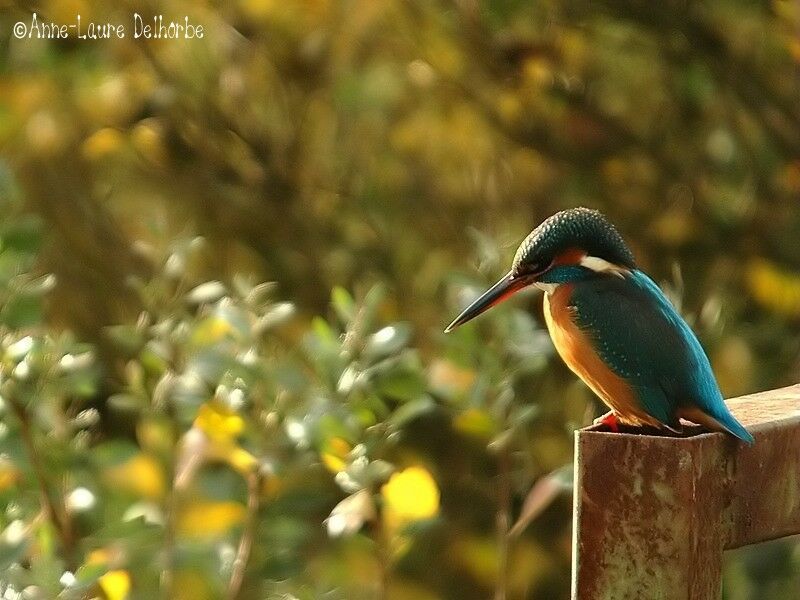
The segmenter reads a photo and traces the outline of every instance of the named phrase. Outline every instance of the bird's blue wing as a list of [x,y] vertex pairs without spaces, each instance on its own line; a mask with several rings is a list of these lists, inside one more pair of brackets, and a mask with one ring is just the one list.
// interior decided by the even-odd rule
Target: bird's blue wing
[[570,302],[575,308],[575,322],[590,338],[601,359],[616,373],[630,384],[645,411],[667,425],[677,424],[676,410],[682,406],[695,406],[718,421],[733,434],[747,442],[753,439],[727,410],[707,357],[695,335],[654,282],[642,272],[635,270],[623,278],[613,276],[587,279],[575,285]]

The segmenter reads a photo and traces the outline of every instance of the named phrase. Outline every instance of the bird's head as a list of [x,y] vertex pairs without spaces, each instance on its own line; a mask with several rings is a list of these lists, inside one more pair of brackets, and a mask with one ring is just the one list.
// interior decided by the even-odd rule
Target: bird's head
[[636,267],[633,255],[616,229],[599,211],[583,208],[575,208],[556,213],[544,221],[526,237],[517,250],[510,271],[462,312],[447,328],[448,332],[474,318],[486,310],[529,285],[537,285],[545,289],[552,289],[559,284],[575,281],[600,274],[621,274]]

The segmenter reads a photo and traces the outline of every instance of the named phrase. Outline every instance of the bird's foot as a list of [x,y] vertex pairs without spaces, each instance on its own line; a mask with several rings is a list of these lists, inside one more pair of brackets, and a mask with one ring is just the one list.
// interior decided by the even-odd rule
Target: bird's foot
[[613,411],[609,411],[609,412],[595,419],[593,422],[595,425],[599,424],[607,426],[611,431],[615,433],[619,433],[619,426],[620,424],[615,413]]

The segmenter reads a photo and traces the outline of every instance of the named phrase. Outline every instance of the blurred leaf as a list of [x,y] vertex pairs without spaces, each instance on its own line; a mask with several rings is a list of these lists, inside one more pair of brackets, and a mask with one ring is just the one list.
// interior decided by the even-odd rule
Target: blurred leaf
[[168,367],[170,359],[169,350],[160,340],[149,340],[141,350],[139,357],[140,365],[149,372],[155,374],[160,375],[165,372]]
[[506,450],[510,447],[514,440],[514,431],[510,429],[502,430],[490,440],[487,445],[487,448],[491,453],[496,454],[504,450]]
[[130,394],[123,394],[115,394],[109,397],[106,401],[108,408],[116,412],[123,413],[133,413],[137,412],[145,407],[145,403],[144,399],[138,397]]
[[476,377],[475,373],[468,369],[459,367],[450,360],[435,359],[428,371],[429,383],[433,392],[449,400],[453,400],[464,395],[469,388],[474,384]]
[[365,476],[366,480],[372,485],[386,482],[395,471],[395,466],[385,460],[377,459],[369,462],[366,469]]
[[380,393],[401,401],[408,401],[416,398],[425,392],[425,383],[421,373],[413,370],[398,369],[390,371],[381,375],[375,382],[375,387]]
[[37,342],[32,336],[25,336],[20,338],[6,347],[5,358],[16,364],[26,358],[31,351],[35,349]]
[[107,337],[128,356],[133,356],[141,348],[145,341],[141,331],[135,325],[127,324],[108,326],[103,330]]
[[522,508],[520,516],[507,535],[514,537],[519,536],[533,520],[537,518],[553,501],[565,492],[572,490],[574,468],[572,464],[568,464],[539,479],[527,495]]
[[18,253],[22,253],[32,255],[37,253],[41,246],[43,222],[38,215],[28,214],[26,215],[19,215],[12,221],[3,223],[0,233],[1,246],[3,250],[7,249]]
[[465,571],[484,585],[491,585],[497,580],[497,549],[495,540],[470,536],[465,539],[458,540],[456,551]]
[[312,329],[319,341],[326,346],[338,345],[337,340],[337,336],[325,320],[320,317],[315,317],[312,321]]
[[509,421],[510,425],[515,428],[520,427],[525,427],[537,419],[541,412],[540,406],[536,404],[527,404],[525,405],[513,407]]
[[208,304],[215,302],[223,297],[227,292],[226,287],[220,281],[210,281],[199,285],[192,289],[186,296],[186,301],[193,305]]
[[331,537],[338,537],[344,535],[350,535],[359,531],[365,522],[375,519],[376,515],[376,510],[371,494],[368,490],[360,490],[341,501],[335,506],[326,522],[328,533]]
[[173,585],[175,595],[174,600],[211,600],[218,597],[208,578],[208,573],[194,570],[182,569],[175,572],[175,581]]
[[355,318],[356,308],[355,303],[351,295],[342,287],[337,286],[333,288],[331,295],[332,301],[332,305],[337,314],[338,318],[344,323],[349,323]]
[[94,462],[101,468],[118,465],[123,463],[136,456],[140,452],[136,445],[125,439],[115,439],[110,441],[96,445],[91,456]]
[[365,371],[369,378],[374,390],[379,393],[401,401],[407,401],[417,398],[426,391],[426,383],[419,357],[414,351],[406,351],[400,355],[391,357],[374,365]]
[[267,332],[282,325],[291,319],[295,313],[295,308],[293,304],[289,302],[281,302],[272,305],[258,320],[255,327],[257,334],[262,335]]
[[479,269],[484,272],[496,271],[501,262],[501,258],[497,241],[489,236],[484,232],[472,227],[468,227],[466,231],[472,242],[475,247],[475,253],[479,260]]
[[40,296],[52,291],[56,284],[56,280],[55,276],[51,274],[47,274],[29,281],[25,283],[24,287],[25,293],[26,293],[32,296]]
[[[277,282],[262,282],[250,288],[248,287],[245,299],[248,303],[256,305],[262,305],[267,302],[268,302],[277,287]],[[241,283],[241,274],[235,274],[234,279],[239,281],[240,294],[244,289]]]
[[388,420],[388,424],[395,429],[401,429],[418,418],[433,411],[436,406],[432,398],[426,394],[420,397],[409,401],[401,405],[393,411]]
[[[27,536],[9,536],[4,534],[0,539],[0,569],[5,573],[11,565],[20,561],[25,555],[30,547],[31,539]],[[7,527],[11,527],[15,522],[11,522],[13,523]]]
[[92,557],[93,551],[85,564],[80,566],[75,573],[75,577],[77,581],[83,588],[87,588],[97,582],[100,577],[108,571],[108,563],[104,560],[97,560]]
[[[205,381],[194,369],[197,365],[192,365],[192,369],[181,375],[176,378],[171,396],[175,404],[184,409],[186,415],[191,419],[200,405],[209,397],[210,391]],[[208,380],[213,380],[213,377],[208,377]]]
[[371,287],[365,296],[362,304],[363,316],[363,321],[361,325],[366,332],[371,329],[376,315],[381,304],[385,299],[387,291],[385,286],[381,284],[376,284]]
[[351,364],[343,371],[337,383],[337,392],[342,395],[345,396],[349,395],[353,389],[355,384],[359,379],[360,373],[357,369],[356,364]]
[[42,298],[38,295],[24,294],[19,294],[12,297],[2,309],[0,313],[3,323],[10,328],[19,329],[30,327],[40,323],[43,316]]
[[453,419],[453,427],[458,431],[467,435],[488,441],[497,433],[497,425],[489,412],[483,409],[472,407],[461,412]]
[[395,324],[385,327],[368,337],[364,347],[363,354],[365,360],[372,361],[396,353],[406,346],[410,340],[411,332],[410,326],[405,323],[395,323]]

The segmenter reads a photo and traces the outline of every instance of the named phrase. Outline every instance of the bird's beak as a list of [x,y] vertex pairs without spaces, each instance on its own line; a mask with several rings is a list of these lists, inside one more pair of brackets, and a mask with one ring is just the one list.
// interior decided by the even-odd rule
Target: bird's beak
[[530,282],[526,277],[513,277],[511,272],[509,272],[471,304],[448,325],[444,332],[447,333],[451,331],[476,317],[488,309],[509,297],[521,289],[527,286]]

